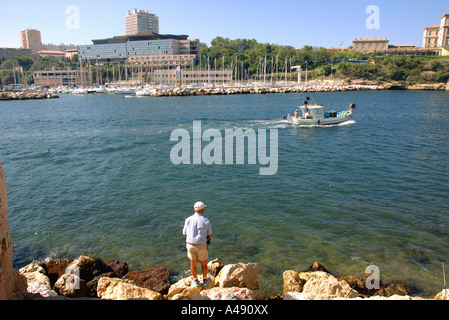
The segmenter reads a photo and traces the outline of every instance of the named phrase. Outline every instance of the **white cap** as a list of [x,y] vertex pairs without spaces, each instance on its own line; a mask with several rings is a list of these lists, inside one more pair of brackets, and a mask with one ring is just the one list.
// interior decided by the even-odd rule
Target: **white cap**
[[195,209],[203,209],[207,207],[204,203],[200,201],[200,202],[195,203],[194,208]]

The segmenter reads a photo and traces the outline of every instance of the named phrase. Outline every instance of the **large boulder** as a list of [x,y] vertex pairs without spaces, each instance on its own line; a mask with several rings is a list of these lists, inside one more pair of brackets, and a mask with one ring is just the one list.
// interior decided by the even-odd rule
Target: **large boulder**
[[322,271],[327,273],[331,273],[328,270],[317,261],[315,261],[312,265],[311,264],[307,270],[306,270],[307,272],[314,271]]
[[306,283],[304,284],[302,293],[306,295],[313,300],[331,300],[335,298],[355,298],[359,296],[358,292],[351,289],[347,282],[343,280],[339,280],[332,275],[328,273],[321,271],[315,271],[317,272],[302,273],[299,278],[307,279]]
[[246,264],[242,263],[235,264],[225,265],[221,270],[216,278],[216,282],[217,286],[222,287],[238,287],[242,288],[245,287],[251,290],[258,290],[258,264],[254,263],[250,263]]
[[44,268],[36,262],[32,262],[19,270],[20,274],[26,277],[27,281],[27,290],[28,294],[24,296],[27,298],[25,299],[53,298],[57,298],[58,295],[52,288],[50,280],[47,276]]
[[29,282],[28,285],[27,290],[28,294],[26,295],[26,299],[31,300],[45,300],[43,299],[50,300],[57,300],[62,297],[57,294],[51,287],[45,284],[38,282]]
[[[339,280],[343,280],[347,282],[349,286],[355,290],[360,294],[366,296],[372,296],[379,293],[381,290],[386,288],[386,286],[380,279],[379,282],[379,287],[375,288],[369,288],[366,283],[370,282],[370,279],[371,275],[366,273],[365,274],[351,275],[343,275],[336,278]],[[389,294],[392,295],[394,294]]]
[[51,286],[55,286],[54,285],[59,278],[64,274],[67,267],[67,266],[73,262],[73,259],[52,259],[42,264],[42,266],[45,270],[47,275],[50,280]]
[[298,292],[289,292],[285,294],[284,295],[283,300],[311,300],[306,294]]
[[112,268],[105,263],[102,259],[85,255],[81,255],[66,267],[65,274],[70,274],[79,273],[79,277],[87,283],[96,277],[102,274],[113,272]]
[[33,262],[19,270],[19,273],[27,278],[27,282],[28,284],[32,282],[38,282],[48,286],[51,287],[50,279],[46,276],[44,268],[38,264],[34,262]]
[[449,289],[444,289],[434,297],[434,300],[449,300]]
[[115,278],[103,277],[98,280],[97,292],[98,296],[102,299],[115,300],[161,300],[161,294],[150,289],[140,287],[134,284],[130,280]]
[[193,300],[265,300],[265,295],[262,291],[258,290],[251,290],[247,288],[242,288],[234,287],[226,288],[214,287],[214,288],[206,290],[201,291]]
[[300,278],[299,273],[292,270],[288,270],[283,273],[283,295],[285,295],[290,292],[297,292],[299,293],[303,291],[304,284],[306,283],[306,280]]
[[211,275],[209,275],[210,280],[206,288],[199,286],[192,286],[193,279],[192,276],[182,279],[170,286],[167,296],[168,300],[179,300],[188,299],[190,300],[194,298],[204,289],[209,289],[214,287],[216,282],[215,283],[215,278]]
[[12,267],[13,244],[10,231],[7,210],[8,212],[8,203],[5,177],[2,165],[0,162],[0,300],[20,300],[24,299],[23,294],[27,293],[27,279]]
[[170,287],[169,281],[170,273],[165,269],[167,268],[160,266],[162,267],[158,267],[142,270],[132,271],[126,274],[123,278],[131,281],[138,286],[151,289],[162,294],[167,294]]
[[129,270],[127,262],[116,260],[110,259],[112,260],[108,260],[106,263],[112,270],[115,276],[116,277],[120,277],[120,278],[124,276],[128,273]]
[[63,296],[72,298],[85,297],[97,297],[97,291],[96,293],[98,279],[103,275],[109,276],[113,276],[113,272],[112,268],[99,258],[91,257],[85,255],[81,255],[70,263],[66,268],[63,275],[59,277],[54,286],[54,290],[59,294]]
[[71,274],[71,273],[64,274],[58,279],[53,288],[59,295],[69,298],[74,298],[87,297],[89,294],[89,288],[85,280],[79,278],[75,273]]
[[210,261],[207,266],[208,268],[208,273],[215,277],[216,277],[224,266],[224,264],[220,263],[218,259],[216,259],[211,261]]

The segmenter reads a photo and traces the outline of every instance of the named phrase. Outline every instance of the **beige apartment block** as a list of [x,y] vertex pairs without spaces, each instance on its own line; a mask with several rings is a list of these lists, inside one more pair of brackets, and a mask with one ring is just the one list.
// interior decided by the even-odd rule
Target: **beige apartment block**
[[127,59],[127,63],[132,66],[141,66],[148,69],[164,69],[171,68],[182,65],[183,66],[193,66],[196,56],[197,55],[191,54],[185,54],[183,55],[179,54],[174,55],[163,55],[141,56],[131,56]]
[[387,50],[389,45],[389,39],[385,38],[386,39],[380,38],[364,38],[360,39],[357,39],[353,40],[353,50],[358,52],[371,53],[372,53],[379,50]]
[[33,74],[34,82],[36,86],[42,85],[43,86],[47,86],[53,88],[63,86],[69,87],[80,86],[92,86],[91,78],[87,69],[80,70],[62,69],[58,69],[54,68],[39,71],[35,71]]
[[439,25],[433,25],[426,28],[424,30],[422,46],[424,48],[436,48],[449,47],[449,12],[441,17]]
[[33,53],[36,53],[42,50],[41,32],[35,29],[28,29],[21,31],[21,47],[24,49],[31,49]]
[[156,84],[169,85],[197,85],[195,84],[204,85],[228,85],[232,84],[233,78],[232,76],[233,74],[232,70],[181,70],[178,68],[176,69],[168,69],[155,70],[150,74],[151,82]]
[[430,26],[425,29],[424,28],[423,42],[422,47],[425,48],[437,48],[438,46],[438,37],[440,26],[438,25],[432,25],[434,26]]
[[135,35],[141,32],[150,31],[154,33],[159,33],[159,17],[147,10],[141,10],[135,9],[132,11],[128,11],[128,13],[125,17],[125,23],[126,35]]
[[449,47],[449,13],[441,17],[440,28],[438,42],[439,47]]

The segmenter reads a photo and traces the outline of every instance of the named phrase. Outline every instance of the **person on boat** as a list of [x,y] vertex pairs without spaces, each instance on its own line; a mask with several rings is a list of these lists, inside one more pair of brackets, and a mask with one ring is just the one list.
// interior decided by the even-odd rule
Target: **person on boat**
[[203,286],[207,285],[209,281],[207,264],[208,256],[208,245],[212,236],[212,229],[210,221],[206,218],[204,216],[206,205],[202,202],[197,202],[194,206],[195,214],[186,219],[184,225],[183,234],[186,238],[187,255],[190,261],[190,268],[193,278],[192,286],[200,286],[198,279],[198,272],[197,265],[199,260],[203,277]]

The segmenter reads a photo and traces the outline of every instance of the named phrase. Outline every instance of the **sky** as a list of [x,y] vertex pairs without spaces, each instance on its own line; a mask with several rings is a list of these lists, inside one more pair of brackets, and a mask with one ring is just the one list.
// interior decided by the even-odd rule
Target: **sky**
[[[284,45],[301,48],[305,45],[327,47],[350,46],[355,38],[388,38],[391,44],[411,44],[421,47],[424,28],[440,23],[441,16],[449,12],[449,0],[342,0],[338,1],[322,0],[194,0],[134,0],[126,1],[108,0],[61,0],[57,1],[41,0],[0,0],[0,47],[20,48],[20,31],[29,28],[40,29],[43,43],[61,43],[78,45],[91,44],[93,39],[102,39],[125,34],[124,18],[128,10],[139,9],[146,9],[159,16],[161,34],[186,34],[191,39],[198,39],[209,46],[211,40],[218,36],[233,39],[254,39],[261,43]],[[376,11],[370,10],[371,6],[375,6]]]

